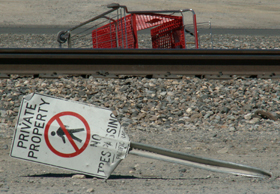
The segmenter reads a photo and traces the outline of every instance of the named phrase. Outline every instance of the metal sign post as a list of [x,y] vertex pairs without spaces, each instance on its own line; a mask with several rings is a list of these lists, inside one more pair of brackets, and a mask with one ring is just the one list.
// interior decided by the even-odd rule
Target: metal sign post
[[126,157],[128,153],[130,154],[191,166],[213,171],[221,172],[253,177],[270,177],[271,174],[261,169],[225,161],[216,160],[199,157],[183,153],[129,141],[129,138],[114,115],[110,110],[67,100],[56,98],[38,94],[30,94],[23,98],[20,109],[10,155],[16,158],[67,169],[102,178],[108,178],[113,171],[121,161]]

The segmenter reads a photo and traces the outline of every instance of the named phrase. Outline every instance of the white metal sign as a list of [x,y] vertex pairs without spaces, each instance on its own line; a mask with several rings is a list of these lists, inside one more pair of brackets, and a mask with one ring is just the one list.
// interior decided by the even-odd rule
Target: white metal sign
[[64,100],[38,94],[30,94],[23,99],[21,105],[11,150],[11,156],[17,158],[77,171],[86,174],[108,179],[111,173],[126,156],[128,152],[130,143],[128,137],[120,125],[115,116],[110,110],[100,108],[71,101]]

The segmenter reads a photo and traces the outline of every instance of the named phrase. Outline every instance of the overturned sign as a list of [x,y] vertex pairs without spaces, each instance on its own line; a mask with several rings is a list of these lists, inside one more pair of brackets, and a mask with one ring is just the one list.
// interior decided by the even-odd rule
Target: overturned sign
[[11,156],[17,158],[71,170],[90,175],[107,179],[121,161],[128,153],[140,156],[192,166],[213,171],[229,173],[254,177],[260,177],[271,176],[270,173],[257,168],[218,160],[203,158],[183,153],[138,143],[130,142],[128,137],[120,125],[115,116],[110,110],[66,100],[56,98],[38,94],[30,94],[23,99],[21,105],[11,150]]
[[90,175],[105,178],[109,177],[111,173],[128,152],[129,146],[129,141],[128,137],[122,129],[114,114],[109,110],[86,105],[70,101],[62,100],[38,94],[33,94],[26,97],[22,101],[12,147],[11,156],[13,157],[63,168],[73,170]]

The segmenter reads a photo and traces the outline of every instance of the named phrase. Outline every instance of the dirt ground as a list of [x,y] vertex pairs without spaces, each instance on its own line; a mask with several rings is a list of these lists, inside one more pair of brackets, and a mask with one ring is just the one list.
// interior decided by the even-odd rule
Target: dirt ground
[[[268,29],[280,29],[280,25],[279,21],[280,15],[280,5],[278,0],[225,0],[221,1],[213,0],[171,0],[143,0],[139,1],[131,0],[119,0],[118,3],[127,6],[129,10],[149,10],[186,9],[191,8],[197,13],[197,22],[206,22],[211,21],[213,27],[226,28],[245,28]],[[36,25],[53,25],[57,26],[66,25],[76,25],[83,21],[90,19],[95,15],[102,12],[107,11],[106,5],[113,2],[112,0],[67,0],[23,0],[1,0],[0,7],[0,26]]]
[[[75,172],[68,171],[12,158],[9,155],[12,137],[0,137],[0,193],[159,193],[270,193],[280,193],[280,172],[279,168],[280,150],[279,131],[243,131],[231,132],[221,129],[214,131],[182,131],[169,133],[165,131],[156,133],[141,132],[127,129],[127,133],[133,141],[149,144],[210,158],[224,160],[253,166],[272,172],[272,178],[266,179],[252,178],[212,172],[175,164],[152,160],[129,155],[116,169],[108,180],[99,179],[88,176],[83,179],[74,179]],[[152,1],[144,0],[138,1],[124,0],[118,2],[127,6],[129,10],[179,9],[192,8],[196,11],[199,22],[211,20],[214,27],[225,28],[235,28],[280,29],[280,7],[279,0],[226,0],[222,1],[206,0],[173,0],[156,0]],[[106,5],[112,1],[108,0],[70,0],[66,1],[58,0],[13,0],[1,0],[0,7],[0,26],[51,25],[51,26],[74,25],[90,18],[98,12],[99,13],[106,9]]]
[[280,189],[279,153],[280,149],[280,142],[276,139],[279,135],[279,131],[259,132],[229,132],[226,130],[219,130],[211,132],[197,131],[187,131],[167,133],[167,132],[152,133],[148,132],[136,132],[132,130],[128,130],[130,138],[135,141],[179,151],[205,157],[219,159],[249,165],[256,167],[262,168],[273,173],[272,178],[251,178],[207,171],[176,164],[138,157],[130,155],[124,160],[119,165],[108,180],[100,179],[89,176],[83,179],[75,179],[71,177],[76,173],[68,171],[25,161],[19,160],[9,157],[9,151],[11,138],[1,139],[0,162],[1,177],[0,180],[0,192],[17,193],[85,193],[89,192],[100,193],[207,193],[279,193]]

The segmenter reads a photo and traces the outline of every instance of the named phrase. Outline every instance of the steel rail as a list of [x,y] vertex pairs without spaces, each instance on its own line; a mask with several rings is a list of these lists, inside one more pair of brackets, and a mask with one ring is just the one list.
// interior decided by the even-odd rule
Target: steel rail
[[269,78],[277,78],[280,74],[280,50],[199,50],[192,50],[174,49],[170,50],[164,49],[36,49],[2,48],[0,51],[0,74],[17,74],[21,75],[36,74],[60,74],[83,75],[98,75],[110,77],[121,75],[141,76],[160,77],[169,77],[179,75],[198,75],[203,76],[205,75],[218,77],[228,75],[228,76],[235,75],[253,76]]

